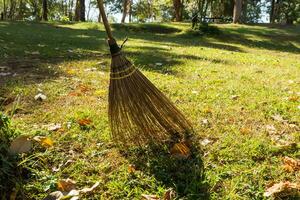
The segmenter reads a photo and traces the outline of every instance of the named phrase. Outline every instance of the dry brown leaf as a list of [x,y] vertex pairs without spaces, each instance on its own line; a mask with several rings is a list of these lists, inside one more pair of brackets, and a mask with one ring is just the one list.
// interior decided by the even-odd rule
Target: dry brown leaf
[[163,197],[163,200],[171,200],[175,199],[176,195],[176,192],[171,188],[169,189],[165,192],[165,193]]
[[85,118],[84,119],[80,119],[78,120],[78,124],[81,126],[87,126],[91,124],[92,122],[92,120]]
[[142,194],[142,199],[147,200],[160,200],[158,196],[154,195],[152,195]]
[[242,127],[240,130],[240,133],[244,135],[248,135],[251,134],[251,129],[250,129],[246,127]]
[[76,183],[76,182],[71,179],[67,178],[69,179],[63,179],[58,181],[57,184],[57,188],[61,191],[68,192],[74,189],[75,189]]
[[60,191],[56,191],[49,194],[49,195],[44,198],[44,200],[58,200],[62,198],[63,197],[64,197],[63,193]]
[[300,170],[300,160],[296,159],[298,160],[285,156],[283,159],[283,161],[285,165],[284,164],[284,169],[289,172],[298,171]]
[[81,96],[81,94],[77,92],[71,92],[67,95],[70,96]]
[[47,125],[48,129],[48,131],[56,131],[60,129],[61,128],[61,124],[59,123],[55,124],[54,123]]
[[297,194],[299,194],[300,190],[300,184],[298,183],[292,183],[288,181],[284,182],[281,182],[273,185],[272,187],[268,188],[264,194],[265,197],[272,197],[270,196],[277,197],[282,197],[293,196]]
[[128,172],[130,173],[134,173],[136,171],[135,166],[136,165],[130,164],[128,167]]
[[171,148],[170,153],[174,156],[185,158],[187,158],[190,154],[190,150],[186,145],[185,143],[181,142],[179,143],[173,144],[175,145]]
[[9,152],[13,154],[24,153],[30,151],[32,147],[32,142],[29,137],[30,136],[26,136],[22,135],[13,140],[10,146],[9,151]]
[[49,148],[47,147],[51,147],[53,146],[53,142],[50,138],[43,136],[35,136],[33,139],[38,142],[43,146]]
[[212,114],[212,109],[210,108],[206,108],[202,111],[207,114]]
[[85,93],[91,90],[92,89],[87,86],[80,84],[78,87],[78,90],[79,88],[80,92]]
[[95,188],[99,186],[100,182],[96,182],[92,187],[88,188],[84,188],[80,190],[80,192],[87,193],[92,192]]
[[293,102],[297,102],[298,101],[300,97],[295,95],[296,96],[292,96],[288,97],[288,100]]

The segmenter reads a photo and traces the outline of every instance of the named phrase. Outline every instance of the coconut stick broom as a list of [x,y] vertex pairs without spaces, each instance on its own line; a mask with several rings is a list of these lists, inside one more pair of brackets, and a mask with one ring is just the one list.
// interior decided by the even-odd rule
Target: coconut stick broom
[[112,137],[117,143],[125,145],[133,144],[136,145],[142,145],[151,142],[159,143],[174,137],[180,137],[193,130],[188,120],[183,115],[166,96],[155,87],[134,65],[125,57],[113,36],[105,12],[103,4],[103,0],[98,0],[100,10],[107,35],[111,54],[111,66],[109,92],[109,111],[108,113]]

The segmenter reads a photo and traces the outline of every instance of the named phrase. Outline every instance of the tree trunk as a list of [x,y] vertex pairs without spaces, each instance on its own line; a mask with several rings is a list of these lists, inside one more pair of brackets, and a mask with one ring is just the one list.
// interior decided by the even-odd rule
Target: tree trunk
[[19,20],[23,19],[24,11],[24,7],[23,0],[20,0],[19,5],[19,7],[17,15],[17,19]]
[[80,19],[80,0],[76,0],[75,15],[74,21],[75,19],[75,21],[79,21]]
[[122,16],[121,23],[125,23],[126,15],[127,17],[128,8],[129,0],[123,0],[123,11]]
[[235,0],[233,15],[233,23],[240,23],[241,14],[242,8],[242,0]]
[[82,22],[86,21],[85,16],[85,0],[80,0],[80,21],[84,21]]
[[129,16],[129,22],[132,22],[132,2],[133,4],[132,0],[129,0],[129,6],[128,4],[129,8],[128,14]]
[[73,21],[73,11],[72,13],[73,5],[73,0],[70,0],[69,2],[68,15],[70,21]]
[[178,21],[182,21],[182,4],[181,0],[173,0],[174,11],[175,15],[175,21],[180,22]]
[[[98,22],[101,23],[102,22],[102,18],[100,10],[99,9]],[[97,0],[98,9],[100,6],[100,4],[99,0]]]
[[48,6],[47,2],[48,4],[47,0],[43,0],[42,5],[42,10],[43,8],[42,13],[42,20],[47,21],[48,21]]
[[3,13],[2,17],[3,15],[3,20],[6,19],[6,12],[7,14],[6,8],[7,10],[6,5],[6,0],[3,0]]
[[14,0],[10,0],[10,6],[8,18],[12,20],[14,19],[16,5],[16,1]]
[[275,15],[274,17],[275,13],[275,0],[271,0],[271,4],[270,17],[269,16],[270,23],[274,23],[275,21]]

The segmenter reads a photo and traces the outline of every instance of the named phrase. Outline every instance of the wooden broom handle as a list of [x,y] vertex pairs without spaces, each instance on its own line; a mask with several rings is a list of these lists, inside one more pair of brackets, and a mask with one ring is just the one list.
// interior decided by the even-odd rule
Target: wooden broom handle
[[109,39],[110,40],[114,40],[111,30],[110,26],[108,22],[107,17],[105,13],[105,10],[103,4],[103,0],[98,0],[100,13],[101,13],[103,23],[105,27],[106,32]]

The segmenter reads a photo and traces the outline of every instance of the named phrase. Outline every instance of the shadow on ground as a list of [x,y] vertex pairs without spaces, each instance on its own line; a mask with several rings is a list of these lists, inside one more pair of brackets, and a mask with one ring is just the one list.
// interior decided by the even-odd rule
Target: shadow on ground
[[153,144],[146,147],[137,148],[133,150],[122,152],[125,158],[127,158],[130,163],[134,164],[135,168],[151,176],[152,175],[167,188],[172,188],[175,192],[178,199],[200,200],[205,199],[209,199],[208,186],[205,182],[204,169],[204,164],[201,155],[203,154],[199,146],[192,144],[189,145],[190,151],[190,156],[186,158],[172,155],[169,150],[172,145],[161,145]]

